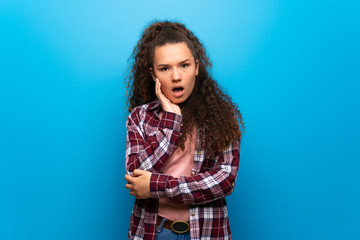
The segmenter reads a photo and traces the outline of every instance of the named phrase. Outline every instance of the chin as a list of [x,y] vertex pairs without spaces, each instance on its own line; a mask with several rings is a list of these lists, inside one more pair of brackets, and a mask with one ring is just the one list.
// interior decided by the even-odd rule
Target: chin
[[176,100],[173,101],[173,100],[170,101],[175,104],[180,104],[184,102],[184,100],[176,99]]
[[187,97],[185,98],[179,98],[171,100],[172,103],[177,104],[181,104],[185,102],[187,102],[185,101],[189,98]]

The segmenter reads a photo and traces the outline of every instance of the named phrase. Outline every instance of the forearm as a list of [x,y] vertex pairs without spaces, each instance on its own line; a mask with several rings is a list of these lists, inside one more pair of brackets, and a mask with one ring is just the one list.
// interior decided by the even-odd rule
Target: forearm
[[[220,198],[223,198],[228,195],[233,191],[237,175],[239,163],[239,152],[237,148],[227,152],[224,157],[223,155],[215,166],[209,170],[204,172],[189,176],[180,176],[179,178],[175,178],[169,175],[154,173],[151,178],[150,185],[150,194],[152,198],[162,198],[166,197],[174,201],[181,202],[188,204],[202,204],[214,201]],[[239,147],[235,143],[234,147]]]
[[141,124],[130,119],[127,124],[127,144],[125,166],[127,173],[133,172],[135,169],[139,169],[154,172],[159,172],[169,156],[173,153],[177,146],[177,142],[181,135],[181,125],[182,117],[176,114],[167,112],[163,112],[162,117],[155,131],[147,133]]
[[[213,173],[207,172],[199,175],[188,177],[181,176],[180,178],[174,178],[168,175],[153,173],[150,182],[150,196],[153,198],[168,198],[174,201],[191,205],[195,205],[208,203],[224,197],[228,195],[233,191],[235,182],[235,176],[222,177],[219,175],[226,175],[222,172]],[[223,178],[222,182],[218,182],[219,178]]]

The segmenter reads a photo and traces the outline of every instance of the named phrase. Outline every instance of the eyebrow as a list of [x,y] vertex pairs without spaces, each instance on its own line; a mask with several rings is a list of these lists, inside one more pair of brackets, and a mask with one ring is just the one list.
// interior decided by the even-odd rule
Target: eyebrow
[[[178,63],[181,64],[182,64],[186,62],[191,61],[191,59],[186,59]],[[158,64],[157,67],[160,67],[169,66],[169,64]]]

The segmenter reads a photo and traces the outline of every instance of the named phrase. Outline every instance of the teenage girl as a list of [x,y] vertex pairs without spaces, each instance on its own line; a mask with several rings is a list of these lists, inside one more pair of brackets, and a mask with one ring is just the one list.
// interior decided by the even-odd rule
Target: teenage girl
[[133,52],[133,64],[127,81],[129,110],[130,114],[127,121],[126,172],[125,178],[127,182],[126,187],[136,199],[131,217],[128,235],[129,239],[218,239],[231,239],[227,208],[225,197],[233,191],[239,164],[240,139],[243,126],[241,114],[228,95],[222,91],[208,73],[211,64],[203,46],[190,30],[180,23],[164,21],[153,23],[145,29]]

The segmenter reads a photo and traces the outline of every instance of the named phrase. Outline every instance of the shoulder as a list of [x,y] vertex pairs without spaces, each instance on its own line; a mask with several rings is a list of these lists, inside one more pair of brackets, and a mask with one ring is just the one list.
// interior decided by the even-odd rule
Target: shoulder
[[138,106],[133,109],[130,113],[127,122],[141,122],[141,118],[142,119],[146,118],[146,116],[151,115],[160,107],[160,101],[157,99],[154,100],[154,101],[144,104]]

